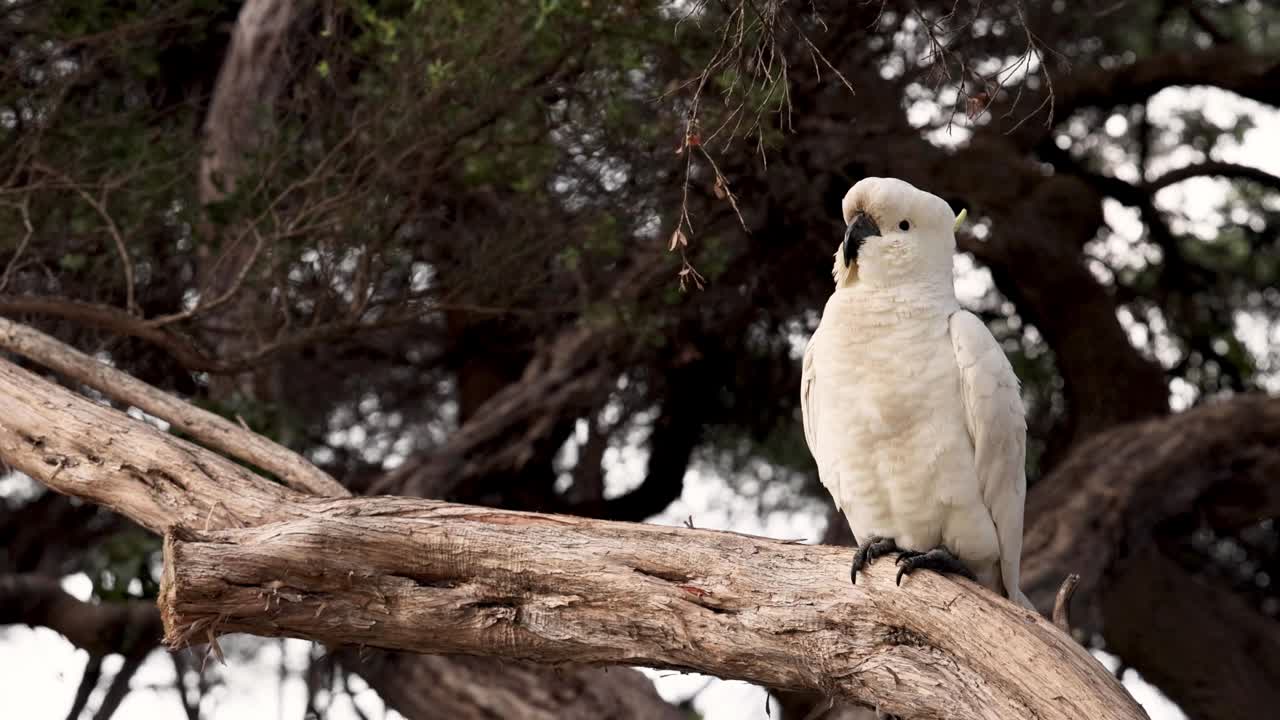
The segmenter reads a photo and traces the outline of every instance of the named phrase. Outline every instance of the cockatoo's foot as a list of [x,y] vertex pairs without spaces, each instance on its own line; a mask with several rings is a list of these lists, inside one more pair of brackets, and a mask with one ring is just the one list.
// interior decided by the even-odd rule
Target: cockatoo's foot
[[910,551],[903,551],[898,557],[896,562],[900,567],[896,577],[896,583],[900,585],[902,577],[918,569],[928,569],[945,574],[955,574],[976,581],[974,573],[966,566],[946,546],[938,546],[926,552]]
[[854,556],[851,569],[851,581],[856,585],[856,574],[865,568],[868,563],[879,557],[898,551],[897,543],[891,538],[885,538],[873,535],[867,537],[865,542],[861,543]]

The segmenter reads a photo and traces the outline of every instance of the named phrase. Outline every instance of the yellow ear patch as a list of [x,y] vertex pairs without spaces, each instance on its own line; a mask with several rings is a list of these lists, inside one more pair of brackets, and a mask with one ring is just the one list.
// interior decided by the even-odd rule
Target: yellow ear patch
[[953,228],[953,232],[957,231],[967,216],[967,208],[963,208],[957,217]]

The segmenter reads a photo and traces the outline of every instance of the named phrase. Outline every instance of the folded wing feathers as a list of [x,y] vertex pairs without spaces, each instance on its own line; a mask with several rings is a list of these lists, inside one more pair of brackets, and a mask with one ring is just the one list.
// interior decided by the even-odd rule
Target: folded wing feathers
[[999,345],[981,320],[967,310],[952,314],[950,321],[951,336],[962,378],[962,393],[966,411],[968,430],[975,448],[975,464],[983,499],[995,524],[1000,545],[1002,582],[1009,597],[1029,608],[1030,604],[1021,592],[1019,585],[1025,491],[1025,415],[1016,375]]

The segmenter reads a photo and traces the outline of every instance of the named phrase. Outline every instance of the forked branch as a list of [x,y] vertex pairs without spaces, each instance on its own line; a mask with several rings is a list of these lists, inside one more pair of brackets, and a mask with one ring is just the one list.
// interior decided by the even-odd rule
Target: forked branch
[[171,642],[202,641],[221,632],[241,631],[308,638],[329,644],[482,655],[544,662],[686,668],[781,688],[814,690],[915,718],[1143,718],[1144,714],[1112,676],[1081,647],[1042,618],[972,585],[925,573],[896,588],[890,563],[872,567],[868,582],[852,587],[847,580],[847,552],[727,533],[514,512],[403,498],[316,498],[276,485],[229,461],[0,360],[0,459],[58,491],[109,507],[167,537],[162,606]]

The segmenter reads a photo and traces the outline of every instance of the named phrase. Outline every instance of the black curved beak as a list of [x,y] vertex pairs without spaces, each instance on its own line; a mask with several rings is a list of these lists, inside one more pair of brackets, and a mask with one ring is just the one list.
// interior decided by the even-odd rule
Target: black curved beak
[[846,267],[850,266],[856,261],[859,250],[866,238],[880,235],[879,228],[869,215],[859,212],[854,217],[852,221],[848,226],[845,233],[843,243],[843,256]]

